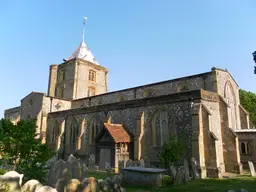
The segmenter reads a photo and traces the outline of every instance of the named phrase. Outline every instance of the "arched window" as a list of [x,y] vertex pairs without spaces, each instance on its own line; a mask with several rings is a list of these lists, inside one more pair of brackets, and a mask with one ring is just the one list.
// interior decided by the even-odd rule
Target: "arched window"
[[164,143],[169,141],[168,140],[170,135],[173,136],[177,135],[176,134],[176,129],[175,124],[170,112],[168,110],[164,109],[157,111],[153,117],[152,122],[152,137],[153,145],[156,146],[163,146]]
[[100,121],[96,121],[96,119],[93,119],[90,124],[89,131],[89,144],[94,144],[95,139],[101,130],[102,126],[101,128],[101,124]]
[[89,87],[88,90],[88,97],[96,95],[95,94],[95,89],[93,87]]
[[96,72],[92,70],[89,70],[89,80],[95,82],[96,80]]
[[225,98],[227,103],[229,104],[230,108],[228,109],[229,113],[229,125],[232,129],[236,129],[237,125],[236,114],[236,100],[233,88],[230,82],[228,81],[225,86],[224,95]]
[[243,141],[241,144],[241,152],[242,154],[246,154],[246,150],[245,143]]
[[251,148],[249,143],[247,142],[241,142],[241,146],[239,147],[241,147],[240,151],[241,149],[240,153],[243,155],[250,155],[251,153]]
[[52,129],[51,139],[51,143],[55,143],[57,139],[59,132],[59,127],[58,122],[55,122],[55,123]]
[[70,144],[72,144],[76,143],[77,137],[78,139],[79,131],[78,124],[76,120],[74,118],[71,124],[70,131]]

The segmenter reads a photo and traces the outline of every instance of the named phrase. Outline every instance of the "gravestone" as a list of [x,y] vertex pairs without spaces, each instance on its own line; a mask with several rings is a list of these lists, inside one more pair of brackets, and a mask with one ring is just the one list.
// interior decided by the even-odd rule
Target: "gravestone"
[[139,164],[140,167],[145,167],[145,163],[144,159],[140,159]]
[[255,176],[255,172],[254,165],[251,161],[248,161],[250,173],[253,178]]
[[118,162],[118,172],[119,174],[124,167],[124,163],[125,164],[124,160],[122,160]]
[[60,159],[61,160],[58,160],[55,164],[51,166],[48,177],[48,184],[53,187],[56,184],[57,180],[61,178],[62,176],[63,170],[67,169],[67,164],[64,160]]
[[183,166],[181,166],[177,171],[177,173],[173,183],[173,185],[179,185],[184,183],[185,171]]
[[22,191],[35,191],[39,189],[41,186],[42,188],[42,185],[39,181],[35,180],[30,180],[26,182],[21,188]]
[[68,159],[67,161],[68,171],[70,178],[68,179],[81,179],[82,173],[82,169],[80,164],[77,158],[75,157],[71,154]]
[[17,173],[19,172],[13,171],[8,171],[10,172],[6,172],[3,176],[10,177],[18,177],[19,179],[19,184],[21,187],[22,184],[22,180],[24,175],[22,174]]
[[200,177],[198,172],[196,159],[193,157],[191,159],[192,173],[194,179],[199,179]]
[[89,158],[89,162],[88,169],[93,170],[95,169],[95,157],[92,153]]
[[190,178],[189,168],[188,163],[186,159],[184,159],[184,170],[185,178],[185,182],[188,182]]
[[16,176],[9,176],[1,175],[0,178],[0,191],[6,191],[17,192],[21,192],[21,187],[19,183],[20,181],[20,177]]
[[170,174],[172,178],[172,179],[174,182],[177,172],[176,168],[172,165],[170,165],[169,168]]
[[127,167],[129,167],[133,166],[133,161],[129,159],[128,161],[127,159],[126,166]]

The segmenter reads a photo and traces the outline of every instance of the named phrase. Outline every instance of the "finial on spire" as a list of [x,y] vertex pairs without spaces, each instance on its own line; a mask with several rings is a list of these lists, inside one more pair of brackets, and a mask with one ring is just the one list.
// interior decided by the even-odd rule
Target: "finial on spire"
[[87,17],[83,17],[83,29],[82,36],[82,40],[84,43],[84,39],[85,25],[85,20],[89,19]]

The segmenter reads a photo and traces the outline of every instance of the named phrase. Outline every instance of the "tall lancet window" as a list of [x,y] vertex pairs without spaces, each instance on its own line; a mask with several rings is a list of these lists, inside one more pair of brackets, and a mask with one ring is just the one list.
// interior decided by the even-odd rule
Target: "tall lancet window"
[[55,122],[53,127],[52,130],[51,142],[54,143],[56,142],[59,132],[59,127],[58,122]]
[[156,113],[153,118],[152,123],[152,133],[153,138],[152,138],[154,147],[155,146],[163,146],[164,143],[168,141],[169,137],[169,135],[176,135],[176,128],[171,115],[169,111],[164,109],[157,112]]
[[76,143],[77,137],[78,139],[79,131],[78,124],[76,120],[74,118],[71,124],[70,131],[70,144],[72,144]]

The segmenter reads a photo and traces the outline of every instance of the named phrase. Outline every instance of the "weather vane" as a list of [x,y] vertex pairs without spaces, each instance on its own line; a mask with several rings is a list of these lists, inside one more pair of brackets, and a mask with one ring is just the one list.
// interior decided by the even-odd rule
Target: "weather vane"
[[88,18],[87,17],[83,17],[83,26],[82,39],[84,43],[84,38],[85,26],[85,22]]

